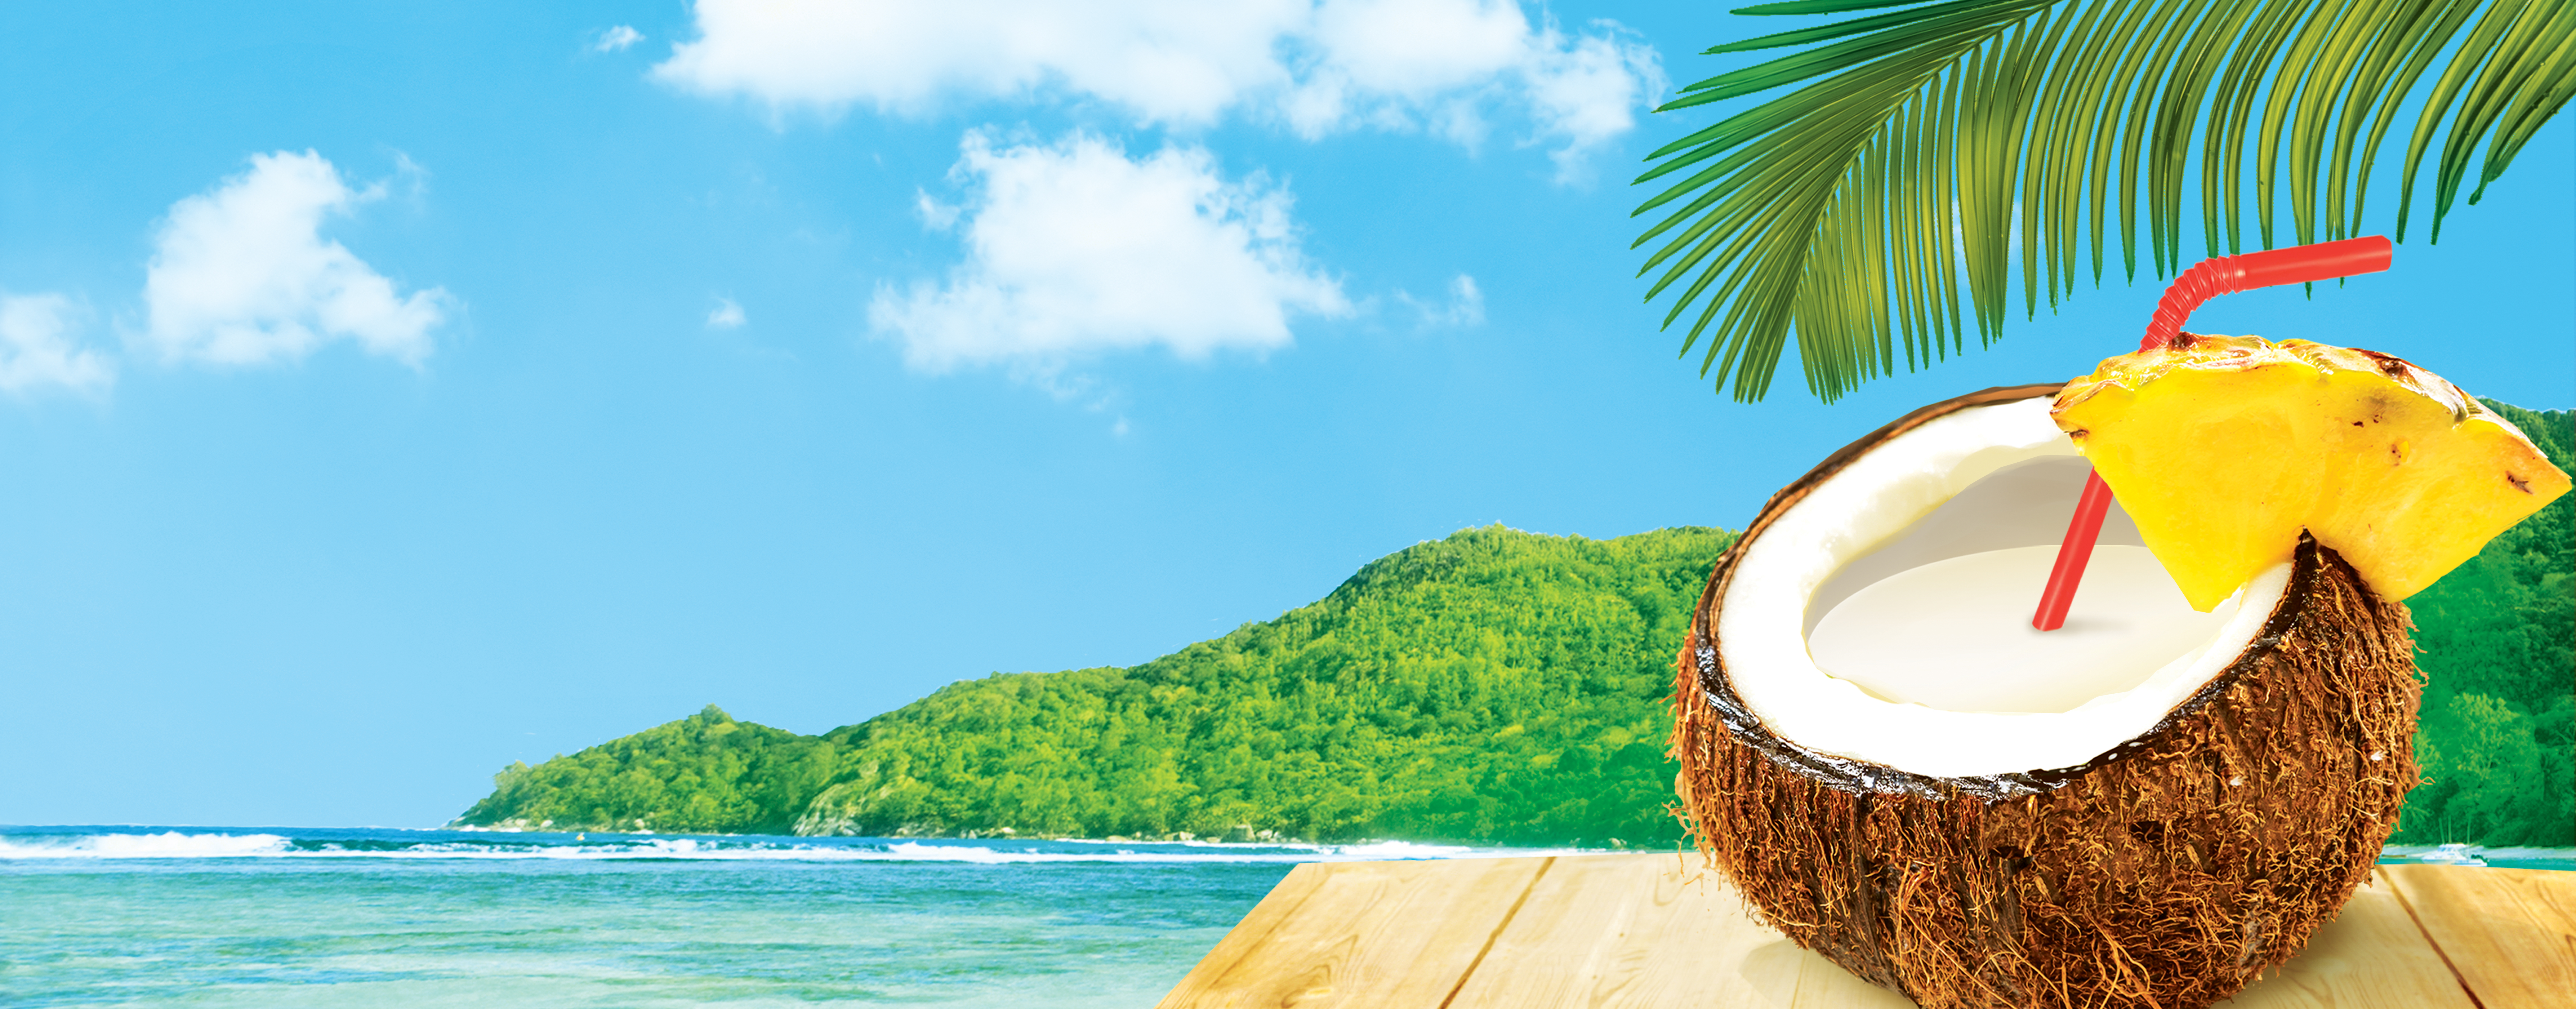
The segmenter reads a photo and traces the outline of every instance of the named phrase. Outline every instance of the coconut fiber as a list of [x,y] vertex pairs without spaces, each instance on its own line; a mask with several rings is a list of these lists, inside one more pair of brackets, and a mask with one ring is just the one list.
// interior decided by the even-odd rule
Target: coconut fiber
[[2376,597],[2334,552],[2302,538],[2290,586],[2261,634],[2234,663],[2151,731],[2082,766],[1974,779],[1932,778],[1810,751],[1772,733],[1735,698],[1714,610],[1742,553],[1773,517],[1869,445],[1952,409],[2048,393],[2053,386],[1993,390],[1930,407],[1856,443],[1777,496],[1713,571],[1679,661],[1673,742],[1682,812],[1700,848],[1774,928],[1859,976],[1932,1007],[2201,1007],[2229,996],[2294,955],[2367,877],[2417,775],[2410,748],[2420,690],[2404,605]]

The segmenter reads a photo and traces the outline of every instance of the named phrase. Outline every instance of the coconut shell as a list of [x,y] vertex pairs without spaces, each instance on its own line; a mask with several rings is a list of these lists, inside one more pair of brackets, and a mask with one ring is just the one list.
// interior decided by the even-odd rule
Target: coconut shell
[[1673,743],[1682,813],[1699,847],[1772,927],[1861,977],[1930,1007],[2201,1007],[2227,997],[2295,954],[2367,877],[2417,776],[2411,744],[2420,692],[2406,608],[2376,596],[2336,554],[2302,537],[2289,586],[2257,639],[2227,668],[2151,730],[2084,765],[1968,779],[1937,778],[1807,750],[1773,733],[1735,698],[1716,615],[1738,560],[1771,521],[1872,446],[1954,410],[2056,393],[2050,385],[1990,389],[1921,409],[1839,451],[1776,496],[1714,568],[1678,663]]

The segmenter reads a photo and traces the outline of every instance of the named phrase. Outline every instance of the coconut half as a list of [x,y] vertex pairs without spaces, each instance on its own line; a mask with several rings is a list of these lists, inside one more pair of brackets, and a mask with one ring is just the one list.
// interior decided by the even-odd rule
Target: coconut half
[[[1921,409],[1839,451],[1774,498],[1714,568],[1680,661],[1674,741],[1682,806],[1701,847],[1776,928],[1859,975],[1931,1006],[2201,1006],[2225,997],[2294,953],[2367,875],[2415,778],[2410,745],[2419,690],[2404,606],[2375,597],[2332,552],[2303,541],[2293,561],[2261,574],[2211,614],[2195,613],[2115,514],[2065,632],[2031,632],[2026,625],[2088,466],[2046,413],[2057,385],[1991,389]],[[1998,616],[1973,596],[2020,583],[2021,605]]]

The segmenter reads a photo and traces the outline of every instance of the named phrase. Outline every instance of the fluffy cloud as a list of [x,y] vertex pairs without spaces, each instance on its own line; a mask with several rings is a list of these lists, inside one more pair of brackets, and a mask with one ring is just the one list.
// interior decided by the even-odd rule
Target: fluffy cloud
[[416,365],[432,351],[430,331],[442,322],[452,299],[438,287],[402,296],[391,282],[336,241],[325,241],[318,232],[326,215],[345,214],[383,195],[383,186],[352,191],[328,161],[311,151],[253,155],[251,170],[174,204],[158,233],[143,292],[148,320],[141,339],[165,360],[247,364],[302,357],[328,341],[350,338],[369,352]]
[[1287,345],[1291,314],[1343,315],[1351,309],[1338,284],[1306,265],[1292,228],[1288,193],[1259,178],[1227,183],[1203,148],[1168,148],[1136,161],[1101,139],[1079,133],[1052,145],[1023,144],[997,149],[988,134],[969,133],[957,171],[974,192],[958,213],[968,258],[943,282],[879,288],[869,310],[877,334],[901,341],[909,365],[930,372],[994,363],[1043,371],[1090,352],[1161,345],[1188,359],[1226,348],[1260,350]]
[[49,385],[79,392],[100,392],[113,382],[113,367],[100,355],[76,345],[70,337],[72,319],[78,314],[72,301],[61,294],[0,295],[0,392],[18,394]]
[[864,101],[883,108],[920,110],[943,92],[1006,96],[1058,79],[1074,90],[1128,106],[1155,120],[1207,121],[1243,90],[1280,83],[1282,71],[1270,51],[1273,41],[1305,19],[1305,0],[1256,0],[1218,5],[1196,0],[1139,0],[1116,4],[1031,0],[961,0],[940,4],[879,0],[782,4],[757,0],[702,0],[694,7],[699,39],[679,44],[656,72],[669,81],[710,93],[743,93],[778,105],[836,107]]
[[1105,0],[959,0],[931,5],[893,0],[781,3],[758,0],[699,0],[695,8],[698,39],[680,44],[655,74],[678,85],[709,94],[746,96],[778,108],[808,107],[832,112],[859,103],[894,112],[924,113],[942,97],[998,98],[1052,90],[1121,107],[1142,122],[1203,125],[1238,107],[1278,119],[1310,138],[1359,125],[1430,129],[1471,144],[1484,136],[1486,109],[1501,103],[1525,110],[1533,140],[1555,144],[1561,162],[1632,126],[1634,110],[1664,87],[1658,57],[1610,22],[1597,22],[1580,37],[1531,22],[1517,0]]

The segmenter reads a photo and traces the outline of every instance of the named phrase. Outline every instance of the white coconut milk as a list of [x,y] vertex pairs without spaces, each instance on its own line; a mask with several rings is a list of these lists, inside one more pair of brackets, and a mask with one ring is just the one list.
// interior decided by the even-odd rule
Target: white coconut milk
[[2073,710],[2096,698],[2128,691],[2173,660],[2205,650],[2236,611],[2235,599],[2206,614],[2193,611],[2161,564],[2142,546],[2097,546],[2063,628],[2041,633],[2030,622],[2058,548],[2052,545],[1993,550],[1956,556],[1904,570],[1869,584],[1836,603],[1807,634],[1808,650],[1817,668],[1885,700],[1948,711],[2053,713]]

